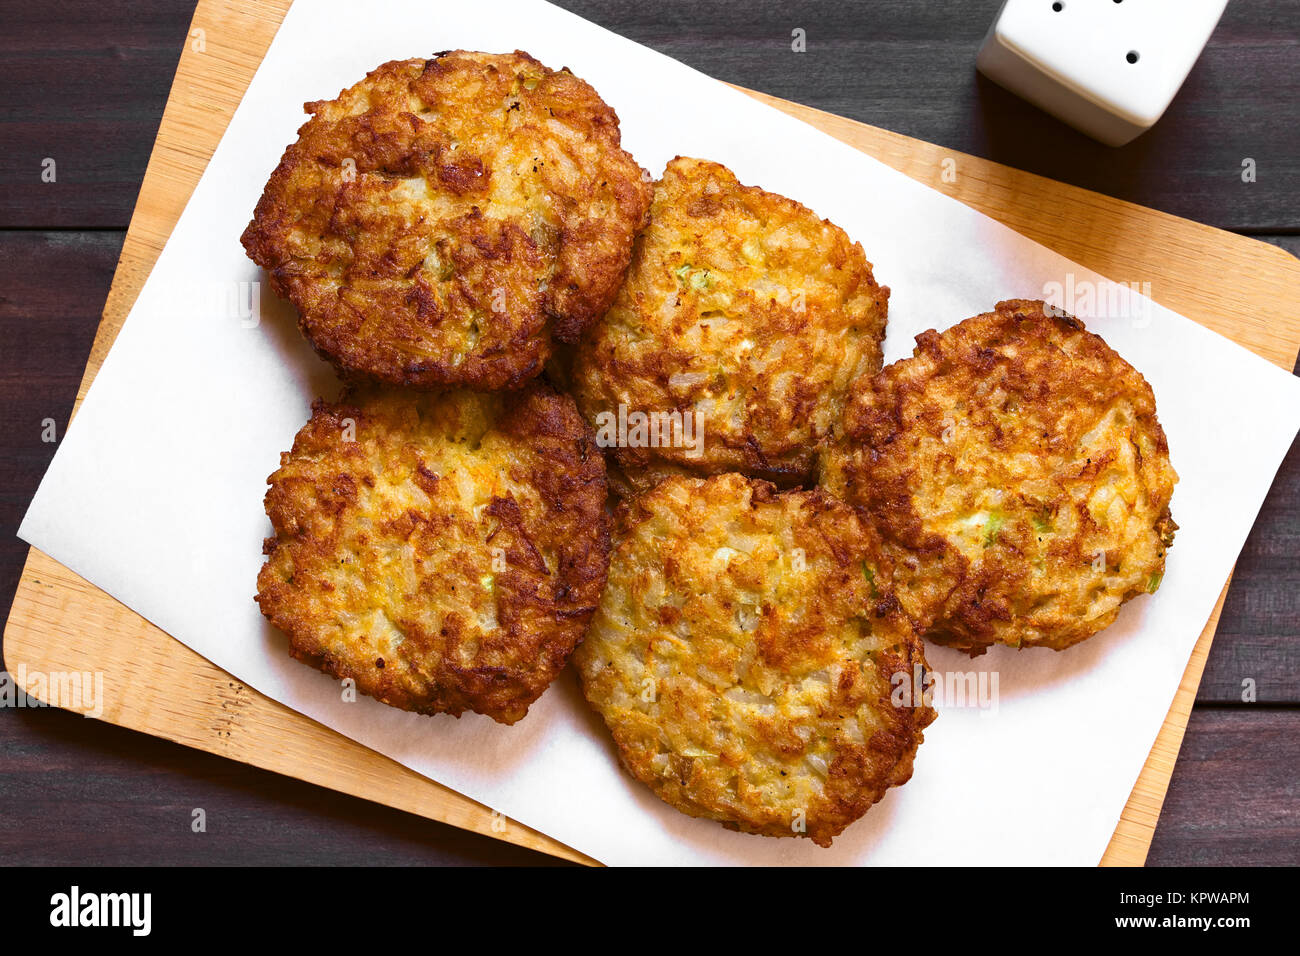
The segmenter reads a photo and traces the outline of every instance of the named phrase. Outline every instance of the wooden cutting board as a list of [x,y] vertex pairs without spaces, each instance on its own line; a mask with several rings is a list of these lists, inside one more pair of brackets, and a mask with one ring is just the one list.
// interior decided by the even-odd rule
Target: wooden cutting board
[[[103,720],[572,860],[596,862],[534,830],[524,827],[255,692],[38,550],[30,551],[3,636],[9,672],[95,671],[104,674]],[[1237,341],[1290,372],[1300,346],[1300,312],[1291,305],[1300,281],[1300,262],[1275,247],[754,92],[755,97],[799,118],[1098,272],[1125,281],[1150,281],[1155,300]],[[292,0],[199,0],[77,400],[78,408],[274,35]],[[1146,857],[1227,589],[1227,585],[1198,641],[1168,714],[1101,864],[1141,865]]]

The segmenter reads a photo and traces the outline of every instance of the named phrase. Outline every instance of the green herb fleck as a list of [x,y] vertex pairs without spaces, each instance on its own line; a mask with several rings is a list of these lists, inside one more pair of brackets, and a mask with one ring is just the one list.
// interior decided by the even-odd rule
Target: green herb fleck
[[985,525],[984,547],[987,548],[994,544],[1005,520],[1001,514],[993,513],[989,518]]
[[874,599],[879,596],[878,589],[876,584],[874,571],[864,559],[861,564],[862,572],[865,579],[869,583],[871,597]]
[[695,291],[705,291],[711,289],[715,282],[708,269],[695,269],[690,263],[686,263],[674,270],[677,279],[684,285]]

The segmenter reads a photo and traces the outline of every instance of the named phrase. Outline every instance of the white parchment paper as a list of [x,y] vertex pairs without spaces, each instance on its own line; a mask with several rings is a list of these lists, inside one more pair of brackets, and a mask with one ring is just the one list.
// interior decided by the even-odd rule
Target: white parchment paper
[[[1097,863],[1176,691],[1180,676],[1300,421],[1300,387],[1294,378],[1225,339],[1137,295],[1097,308],[1111,288],[1104,280],[947,197],[677,62],[536,0],[480,0],[465,5],[415,0],[368,0],[363,18],[350,0],[299,0],[289,13],[38,491],[19,534],[255,689],[507,815],[610,864],[816,863]],[[566,65],[595,86],[621,117],[625,146],[656,176],[676,153],[723,161],[745,182],[791,196],[838,223],[863,244],[891,298],[887,362],[909,353],[915,333],[985,311],[1003,297],[1041,297],[1051,286],[1152,383],[1181,482],[1172,503],[1179,530],[1159,595],[1132,601],[1109,631],[1066,653],[993,651],[974,662],[942,648],[928,650],[935,670],[998,672],[997,707],[943,707],[918,755],[914,780],[889,795],[826,851],[805,840],[775,840],[734,833],[670,810],[620,770],[603,725],[584,707],[571,668],[514,728],[472,714],[459,719],[408,715],[366,699],[343,703],[336,682],[288,658],[285,638],[264,622],[252,599],[268,522],[261,508],[266,478],[307,417],[313,395],[336,393],[335,378],[300,337],[291,310],[268,291],[237,242],[270,172],[303,120],[302,102],[333,96],[383,61],[456,48],[528,51],[553,68]],[[207,55],[220,55],[224,38],[209,35]]]

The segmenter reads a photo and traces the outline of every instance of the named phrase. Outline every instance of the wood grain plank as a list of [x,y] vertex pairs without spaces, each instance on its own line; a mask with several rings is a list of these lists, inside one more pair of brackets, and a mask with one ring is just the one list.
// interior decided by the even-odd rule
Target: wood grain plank
[[6,452],[0,456],[0,606],[9,606],[27,551],[26,543],[15,537],[18,525],[58,444],[47,440],[46,420],[53,421],[53,437],[60,440],[69,417],[121,246],[124,235],[115,232],[63,233],[21,231],[0,233],[0,340],[3,344],[3,362],[0,366],[0,445]]
[[[975,54],[1002,0],[923,3],[900,0],[752,3],[739,18],[730,4],[701,4],[680,0],[645,5],[634,0],[561,0],[561,5],[598,22],[607,17],[620,32],[723,80],[924,140],[1225,228],[1293,228],[1300,224],[1300,200],[1294,184],[1300,168],[1297,132],[1276,130],[1277,118],[1293,114],[1300,54],[1293,25],[1300,16],[1300,2],[1230,3],[1204,54],[1162,123],[1130,145],[1118,151],[1099,145],[979,76],[974,69]],[[1246,191],[1239,180],[1241,158],[1251,156],[1278,178],[1264,190]],[[796,27],[806,30],[807,54],[792,54],[789,33]]]
[[[1282,465],[1237,563],[1234,579],[1197,698],[1198,703],[1241,703],[1246,690],[1252,690],[1259,704],[1300,704],[1300,601],[1300,443],[1294,444]],[[1300,251],[1300,236],[1271,237],[1268,241],[1294,255]]]
[[[159,113],[186,37],[194,0],[76,0],[56,3],[6,3],[0,37],[0,86],[5,104],[0,117],[0,228],[125,228],[157,129]],[[55,182],[42,182],[43,160],[55,160]]]
[[[0,776],[4,858],[8,864],[102,866],[420,865],[554,865],[563,860],[354,797],[57,709],[0,708],[0,751],[5,755],[5,773]],[[193,830],[194,810],[203,810],[204,831]]]
[[1259,705],[1235,708],[1198,708],[1192,715],[1178,767],[1148,859],[1149,864],[1167,866],[1295,866],[1300,860],[1297,849],[1300,844],[1300,778],[1300,708],[1272,709]]
[[[491,828],[482,809],[252,692],[46,558],[33,551],[10,619],[5,648],[51,669],[102,669],[110,686],[106,718],[319,783],[332,786],[484,832]],[[961,199],[1032,230],[1049,231],[1058,249],[1104,272],[1103,261],[1171,279],[1154,293],[1164,302],[1195,283],[1189,279],[1207,260],[1230,277],[1249,275],[1249,289],[1222,288],[1182,299],[1193,317],[1243,334],[1248,346],[1288,369],[1296,361],[1297,323],[1271,296],[1294,279],[1294,263],[1276,250],[1091,194],[1058,186],[961,156],[962,174],[952,192]],[[271,35],[281,0],[259,4],[247,0],[220,8],[202,2],[195,18],[209,33],[206,53],[182,56],[176,83],[87,373],[92,376],[219,133],[219,129]],[[1167,723],[1106,859],[1111,862],[1142,861],[1213,632],[1203,634]],[[813,113],[809,117],[926,182],[935,178],[940,159],[953,153]],[[557,851],[545,837],[512,829],[505,838]],[[1110,221],[1110,227],[1059,233],[1067,224]],[[167,698],[141,699],[140,687],[168,687]],[[1027,195],[1047,204],[1048,213],[1021,210]],[[323,773],[321,754],[329,752],[334,771]]]
[[[1293,26],[1300,18],[1300,0],[1232,4],[1164,121],[1121,151],[1102,147],[985,80],[974,72],[974,56],[1001,0],[921,3],[910,0],[734,0],[704,4],[693,0],[560,0],[559,5],[721,79],[1056,179],[1234,230],[1284,230],[1300,228],[1300,126],[1277,120],[1292,115],[1300,86],[1300,49]],[[10,4],[0,42],[0,88],[11,92],[23,108],[0,118],[0,225],[126,226],[166,85],[186,36],[193,0],[67,0],[58,4]],[[56,155],[66,173],[56,203],[35,178],[42,157]],[[1244,157],[1255,158],[1261,174],[1247,187],[1238,176]],[[796,27],[807,31],[807,53],[792,53],[789,34]]]

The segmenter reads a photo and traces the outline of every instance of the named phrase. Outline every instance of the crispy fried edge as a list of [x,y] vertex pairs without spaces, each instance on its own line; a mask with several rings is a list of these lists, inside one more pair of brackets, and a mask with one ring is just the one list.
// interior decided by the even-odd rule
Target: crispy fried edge
[[[886,485],[864,478],[853,465],[853,454],[830,445],[824,455],[840,455],[842,460],[829,466],[824,456],[821,467],[823,481],[828,470],[839,469],[845,497],[868,514],[889,547],[929,563],[935,572],[953,581],[943,600],[931,606],[908,608],[927,639],[977,657],[998,643],[1020,648],[1045,647],[1060,651],[1096,635],[1116,619],[1118,610],[1097,620],[1097,627],[1063,642],[1043,641],[1015,644],[991,636],[997,625],[1009,621],[1002,601],[996,606],[986,598],[991,576],[972,572],[969,560],[937,532],[925,532],[909,490],[901,480]],[[1150,429],[1159,451],[1168,456],[1168,440],[1156,416],[1154,394],[1143,376],[1095,333],[1088,331],[1082,321],[1039,300],[1011,299],[996,303],[994,311],[972,317],[940,333],[932,329],[918,335],[913,356],[890,365],[871,378],[860,379],[861,387],[884,397],[873,423],[898,433],[899,391],[923,391],[929,376],[919,384],[902,379],[913,363],[925,359],[937,365],[953,360],[952,337],[968,338],[971,329],[992,330],[1000,337],[1022,338],[1027,323],[1033,323],[1035,332],[1047,325],[1057,334],[1080,336],[1093,356],[1125,376],[1132,375],[1150,400],[1151,413],[1138,415],[1140,426]],[[868,448],[874,443],[862,437],[872,424],[851,424],[858,397],[857,388],[846,407],[844,439]],[[1168,501],[1153,527],[1169,549],[1176,529]],[[1121,606],[1144,591],[1131,591],[1121,598]],[[867,485],[874,489],[866,496],[854,489]],[[885,438],[878,447],[893,439]]]
[[[762,820],[724,819],[717,810],[693,799],[684,786],[666,786],[663,777],[633,760],[629,749],[607,723],[620,761],[626,772],[673,808],[691,817],[713,820],[734,831],[772,837],[806,837],[824,848],[882,799],[889,788],[906,784],[913,774],[915,756],[924,740],[924,731],[938,716],[930,705],[898,708],[890,700],[894,675],[902,672],[911,686],[914,664],[928,671],[923,641],[892,591],[878,599],[872,610],[877,617],[892,616],[906,633],[905,654],[882,653],[877,659],[886,688],[891,688],[877,704],[898,718],[890,730],[874,733],[867,746],[880,746],[893,761],[890,775],[867,786],[852,776],[855,769],[862,771],[863,760],[844,760],[839,752],[830,766],[822,809],[808,819],[806,832],[795,833],[789,826],[766,825]],[[657,486],[686,482],[700,492],[703,486],[735,475],[745,481],[751,489],[751,508],[796,496],[809,503],[818,519],[831,510],[843,509],[858,533],[867,538],[880,579],[890,577],[892,564],[875,530],[853,508],[821,489],[782,491],[770,482],[730,472],[704,478],[673,476]],[[615,509],[615,551],[639,524],[654,516],[648,503],[654,491],[620,502]],[[592,699],[593,690],[582,667],[578,667],[582,691],[590,706],[605,720],[605,713],[600,703]]]
[[[440,680],[430,702],[406,693],[385,673],[376,679],[344,660],[312,650],[311,622],[282,611],[284,585],[274,579],[271,560],[280,547],[293,547],[294,541],[283,535],[293,503],[276,494],[275,474],[269,477],[265,506],[276,533],[263,542],[267,560],[259,574],[256,601],[266,617],[289,637],[291,656],[338,679],[352,678],[362,692],[398,708],[426,714],[445,713],[458,717],[468,709],[509,725],[519,721],[555,678],[583,637],[604,586],[610,551],[610,522],[605,507],[604,463],[590,432],[571,399],[539,383],[522,393],[505,397],[508,405],[494,427],[509,436],[534,443],[533,451],[541,460],[531,475],[542,499],[553,507],[544,528],[554,537],[564,575],[563,601],[550,601],[521,593],[515,610],[541,619],[552,614],[558,634],[538,645],[538,659],[549,659],[554,666],[541,673],[495,671],[485,677],[467,668],[437,666]],[[341,431],[344,419],[373,420],[363,405],[351,404],[357,393],[352,388],[336,403],[314,401],[312,419],[296,436],[292,451],[282,456],[285,461],[308,452],[312,426],[328,419]]]
[[[303,106],[311,116],[298,130],[295,142],[289,145],[267,183],[241,240],[249,258],[266,272],[274,292],[294,305],[302,333],[320,357],[331,363],[345,380],[368,381],[427,390],[461,386],[485,390],[518,390],[541,373],[551,353],[552,340],[571,344],[612,305],[628,268],[635,235],[648,224],[652,187],[648,175],[622,146],[618,116],[591,85],[566,68],[552,70],[523,50],[508,54],[482,54],[471,50],[443,51],[426,60],[391,60],[368,72],[364,79],[340,91],[335,100],[379,74],[422,63],[424,71],[457,57],[474,61],[476,56],[525,63],[555,74],[566,74],[589,91],[595,106],[592,127],[605,133],[609,147],[622,155],[636,175],[624,180],[613,180],[619,204],[635,203],[626,253],[618,264],[608,260],[596,267],[592,260],[574,256],[572,243],[561,243],[553,278],[543,300],[543,316],[549,328],[540,336],[520,329],[495,360],[473,355],[456,364],[433,358],[400,366],[384,366],[370,361],[369,349],[352,347],[351,336],[339,331],[340,322],[321,323],[309,317],[301,295],[285,279],[281,252],[282,234],[293,224],[293,210],[284,199],[285,188],[298,166],[312,161],[303,155],[302,139],[321,108],[333,100],[313,101]],[[578,262],[583,261],[588,282],[581,286],[571,280]]]
[[[702,464],[660,457],[656,448],[611,448],[611,490],[621,498],[651,490],[667,476],[680,474],[704,478],[733,471],[776,484],[779,488],[790,489],[813,485],[821,449],[830,436],[769,461],[748,429],[728,448],[746,459],[743,469],[734,461],[724,464]],[[664,176],[654,184],[656,198],[670,170],[687,182],[704,175],[720,179],[736,194],[761,197],[762,203],[834,229],[850,254],[859,254],[875,306],[878,328],[871,331],[872,347],[867,375],[879,372],[883,359],[883,345],[888,326],[889,287],[879,283],[860,243],[852,239],[843,228],[794,199],[755,186],[742,184],[729,167],[714,161],[678,155],[667,163]],[[602,391],[600,410],[608,410],[607,389],[590,387],[593,381],[605,382],[608,374],[593,342],[585,340],[579,350],[566,352],[559,363],[563,380],[570,385],[582,411],[595,413],[594,394]],[[675,172],[677,164],[690,164],[687,172]],[[842,399],[847,404],[852,384]],[[645,229],[653,229],[652,215]],[[634,248],[632,265],[637,254]]]

